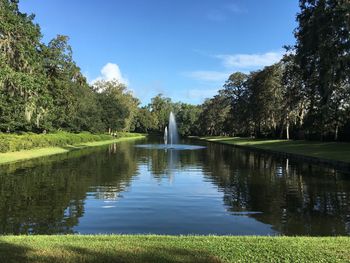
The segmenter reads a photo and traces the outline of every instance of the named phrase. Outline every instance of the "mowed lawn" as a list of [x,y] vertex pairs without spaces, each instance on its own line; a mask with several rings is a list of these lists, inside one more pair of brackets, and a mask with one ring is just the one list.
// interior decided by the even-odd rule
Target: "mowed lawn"
[[161,262],[165,263],[170,262],[350,262],[350,237],[322,237],[318,238],[306,237],[250,237],[184,236],[126,235],[100,235],[92,236],[72,235],[62,236],[0,236],[0,262],[66,262],[94,262],[98,263],[119,262]]
[[314,157],[319,158],[339,161],[346,162],[350,162],[350,143],[336,142],[327,142],[307,141],[299,140],[301,141],[285,140],[263,140],[247,138],[235,137],[209,136],[211,137],[200,137],[200,139],[208,141],[213,141],[228,144],[235,145],[246,146],[269,150],[296,154]]

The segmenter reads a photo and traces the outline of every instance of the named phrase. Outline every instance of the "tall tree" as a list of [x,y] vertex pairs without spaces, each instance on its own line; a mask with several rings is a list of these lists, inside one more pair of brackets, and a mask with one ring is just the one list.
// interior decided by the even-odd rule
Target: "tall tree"
[[346,89],[350,89],[349,85],[350,65],[350,2],[347,0],[300,0],[300,5],[301,11],[297,17],[299,24],[295,34],[297,39],[296,50],[296,61],[300,67],[302,75],[310,102],[307,116],[311,132],[316,132],[321,131],[322,138],[328,132],[336,130],[339,124],[338,115],[333,111],[341,108],[341,100],[336,99],[342,91],[345,85]]
[[[89,126],[97,124],[95,119],[93,122],[91,119],[93,113],[98,118],[100,117],[97,108],[96,101],[94,98],[92,89],[88,85],[85,78],[81,73],[80,69],[75,63],[72,56],[72,49],[68,42],[69,38],[67,36],[59,35],[57,37],[50,41],[47,47],[45,47],[43,53],[45,57],[45,69],[47,77],[49,80],[48,88],[50,96],[53,100],[53,104],[49,113],[53,127],[74,131],[86,130],[91,131],[98,129],[99,128]],[[94,110],[95,111],[89,113],[89,109]]]
[[120,83],[117,80],[107,81],[102,80],[95,83],[94,86],[95,91],[98,92],[98,96],[102,112],[102,121],[107,129],[115,131],[129,131],[135,128],[131,126],[135,123],[134,120],[137,113],[137,108],[139,101],[135,98],[132,95],[127,89],[126,86]]
[[224,83],[224,89],[220,90],[219,94],[224,97],[225,103],[224,105],[230,105],[230,111],[228,117],[226,121],[226,128],[228,133],[233,135],[238,134],[245,134],[249,128],[248,107],[248,96],[246,84],[248,77],[249,76],[245,74],[240,72],[235,72],[229,76],[228,80]]
[[0,130],[30,130],[38,126],[49,106],[51,100],[47,93],[47,81],[45,77],[43,66],[43,58],[41,54],[42,49],[40,27],[33,22],[34,16],[19,12],[18,1],[0,0]]
[[228,134],[226,127],[226,121],[228,118],[230,111],[230,106],[227,102],[226,98],[219,94],[210,99],[208,99],[203,103],[200,115],[199,116],[200,121],[199,122],[200,129],[202,134],[211,135],[224,135]]
[[282,90],[282,70],[280,64],[276,64],[265,68],[263,70],[252,73],[247,82],[247,87],[249,90],[249,106],[251,113],[251,117],[254,124],[254,132],[256,136],[275,136],[279,125],[282,101],[283,97]]
[[157,121],[157,131],[159,132],[163,132],[165,128],[168,124],[169,115],[170,113],[174,108],[173,109],[173,104],[170,98],[165,97],[161,94],[156,95],[158,96],[153,97],[149,106],[151,112],[155,117]]
[[[283,69],[282,84],[282,98],[281,113],[281,126],[280,137],[282,138],[285,130],[285,138],[290,140],[290,127],[296,132],[302,133],[303,129],[305,115],[306,115],[309,102],[307,99],[307,93],[303,82],[301,76],[301,71],[299,65],[295,63],[295,55],[289,51],[283,58],[281,64]],[[299,138],[302,134],[295,134],[294,138]]]
[[158,122],[155,117],[157,117],[155,115],[150,112],[149,107],[144,106],[146,107],[141,107],[137,112],[135,119],[135,131],[139,132],[146,133],[152,132],[157,130],[158,126]]
[[183,103],[179,103],[179,106],[177,111],[176,112],[176,118],[179,128],[179,133],[183,136],[193,135],[197,135],[199,134],[199,130],[198,119],[201,112],[201,108],[200,106]]

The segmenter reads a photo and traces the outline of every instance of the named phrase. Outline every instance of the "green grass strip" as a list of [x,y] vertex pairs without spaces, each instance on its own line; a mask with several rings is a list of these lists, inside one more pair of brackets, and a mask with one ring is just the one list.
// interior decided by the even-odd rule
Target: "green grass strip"
[[234,145],[245,146],[261,149],[270,150],[278,152],[282,152],[301,155],[313,157],[323,159],[332,160],[350,163],[350,143],[336,142],[328,142],[306,141],[302,140],[298,141],[288,140],[261,140],[248,138],[234,137],[211,136],[209,137],[198,137],[203,140],[211,141]]
[[276,237],[206,236],[166,236],[144,235],[97,235],[93,236],[69,235],[67,236],[6,236],[0,237],[0,262],[63,262],[67,263],[74,262],[92,262],[99,263],[118,262],[135,263],[160,262],[164,263],[171,262],[350,262],[350,238],[346,237]]
[[0,153],[0,164],[2,164],[20,161],[36,158],[53,155],[64,153],[74,150],[77,150],[85,148],[106,145],[119,142],[144,138],[146,135],[136,134],[128,134],[128,136],[110,140],[99,141],[82,143],[75,145],[66,145],[59,147],[49,147],[18,151],[14,152]]

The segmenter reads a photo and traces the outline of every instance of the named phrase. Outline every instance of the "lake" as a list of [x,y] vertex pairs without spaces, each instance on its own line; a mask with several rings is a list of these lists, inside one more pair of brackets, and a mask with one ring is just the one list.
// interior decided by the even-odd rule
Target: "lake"
[[350,175],[328,167],[314,165],[263,153],[240,149],[229,146],[190,140],[182,141],[194,145],[202,145],[206,148],[191,150],[169,150],[153,148],[135,147],[140,144],[154,144],[161,143],[162,138],[152,138],[114,144],[103,147],[89,148],[40,159],[0,166],[0,234],[65,234],[70,233],[93,234],[101,233],[144,234],[206,234],[229,235],[310,235],[315,236],[350,235]]

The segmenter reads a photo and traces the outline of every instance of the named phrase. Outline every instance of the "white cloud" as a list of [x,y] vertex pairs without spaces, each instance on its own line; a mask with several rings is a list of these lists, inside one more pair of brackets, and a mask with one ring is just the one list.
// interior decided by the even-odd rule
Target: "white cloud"
[[100,70],[101,75],[96,78],[90,82],[92,84],[100,80],[105,80],[107,81],[116,80],[123,84],[128,85],[129,83],[129,81],[124,77],[123,76],[120,69],[118,65],[114,63],[108,63]]
[[212,97],[217,93],[218,89],[217,88],[215,89],[192,89],[188,90],[187,95],[190,99],[193,99],[202,101],[207,98],[211,98]]
[[[209,85],[216,84],[222,85],[229,77],[231,73],[239,71],[246,74],[254,70],[260,69],[266,66],[269,66],[280,61],[285,53],[281,51],[273,51],[260,54],[241,54],[211,55],[207,55],[213,58],[220,59],[224,67],[222,70],[215,71],[209,70],[200,70],[188,72],[184,73],[184,76],[188,77],[201,82],[203,84]],[[210,90],[194,90],[190,91],[188,95],[192,97],[204,98],[211,97],[210,94],[215,94],[212,89]]]
[[269,66],[281,60],[283,56],[283,52],[281,51],[277,51],[279,52],[269,52],[261,54],[244,54],[224,55],[220,55],[214,56],[222,60],[225,67],[230,68],[238,68],[242,69],[253,68],[258,68],[262,67]]
[[216,22],[219,22],[227,20],[227,16],[223,13],[219,11],[215,10],[211,12],[207,15],[208,19]]
[[196,71],[185,73],[185,75],[191,78],[202,81],[216,82],[220,82],[224,81],[228,78],[229,74],[229,73],[217,71],[204,71],[198,70],[200,71]]
[[228,5],[228,7],[227,7],[229,11],[232,11],[230,12],[238,14],[241,13],[245,13],[247,10],[239,5],[237,4],[231,3],[233,4]]
[[179,90],[175,93],[166,94],[166,96],[170,96],[174,102],[179,101],[196,105],[201,104],[208,98],[211,98],[218,93],[219,88],[207,87],[209,88],[202,88],[204,87],[199,88],[195,87],[197,88],[193,88],[183,89]]
[[236,3],[231,3],[230,5],[224,6],[223,6],[220,8],[213,10],[210,11],[207,16],[208,19],[216,22],[220,22],[228,20],[231,16],[232,18],[232,14],[240,14],[245,13],[248,11],[247,10]]

